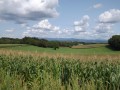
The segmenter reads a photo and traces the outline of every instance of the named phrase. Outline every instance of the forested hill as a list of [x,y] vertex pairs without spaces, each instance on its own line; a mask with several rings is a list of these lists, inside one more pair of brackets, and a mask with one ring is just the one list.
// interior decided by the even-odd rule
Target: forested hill
[[0,44],[28,44],[41,47],[46,47],[44,48],[48,47],[53,48],[66,47],[70,47],[74,45],[77,45],[82,43],[84,42],[76,41],[61,41],[53,40],[55,41],[50,41],[46,39],[41,39],[34,37],[25,37],[21,39],[15,38],[11,38],[3,37],[1,38],[0,39]]

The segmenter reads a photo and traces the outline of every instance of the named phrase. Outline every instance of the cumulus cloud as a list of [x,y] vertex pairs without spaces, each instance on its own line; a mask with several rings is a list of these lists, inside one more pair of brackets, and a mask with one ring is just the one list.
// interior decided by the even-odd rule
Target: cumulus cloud
[[27,21],[28,20],[39,20],[47,18],[52,18],[58,16],[58,12],[56,11],[56,7],[58,4],[58,0],[0,0],[0,18],[1,22],[3,20],[7,20],[16,21],[18,23],[23,23]]
[[83,18],[79,21],[75,21],[74,24],[75,33],[85,32],[89,25],[88,20],[89,22],[89,17],[90,16],[87,15],[83,16]]
[[109,36],[111,36],[116,33],[114,31],[113,28],[113,27],[116,23],[120,22],[120,10],[116,9],[112,9],[110,10],[105,12],[99,15],[99,21],[94,28],[94,32],[95,30],[94,34],[100,36],[102,38],[107,38],[107,39],[111,37]]
[[23,36],[28,36],[36,34],[39,38],[42,34],[42,36],[47,35],[53,33],[55,34],[56,32],[57,34],[61,33],[60,30],[61,29],[57,26],[52,25],[48,20],[49,19],[44,19],[46,20],[43,20],[39,22],[31,27],[28,28],[27,26],[27,32],[26,30],[23,34]]
[[59,30],[59,27],[53,26],[53,25],[49,23],[48,19],[47,19],[40,21],[38,24],[34,25],[33,26],[34,29],[42,30],[53,31]]
[[120,10],[118,9],[112,9],[103,13],[99,16],[99,21],[102,23],[115,23],[120,22]]
[[84,15],[80,21],[75,21],[74,24],[74,28],[65,28],[61,29],[60,27],[53,25],[47,20],[49,19],[45,19],[39,22],[31,27],[26,27],[27,30],[23,33],[23,36],[29,36],[44,37],[69,37],[80,34],[80,33],[84,33],[82,34],[86,33],[86,29],[87,29],[89,25],[88,20],[89,22],[89,17],[90,16],[86,15],[85,16]]
[[108,11],[106,11],[103,13],[99,15],[99,21],[97,25],[95,26],[94,30],[98,33],[106,33],[111,34],[109,33],[113,32],[113,27],[116,23],[120,22],[120,10],[116,9],[112,9]]
[[100,3],[96,3],[98,4],[93,5],[93,8],[97,9],[102,7],[102,4]]
[[94,27],[96,28],[94,28],[97,33],[108,33],[112,32],[112,30],[113,24],[103,23],[99,23]]

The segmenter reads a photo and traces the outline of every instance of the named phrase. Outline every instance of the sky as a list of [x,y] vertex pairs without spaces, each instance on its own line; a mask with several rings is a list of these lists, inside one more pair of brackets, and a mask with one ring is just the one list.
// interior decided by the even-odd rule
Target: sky
[[108,39],[113,35],[119,35],[120,33],[120,4],[120,0],[0,0],[0,37],[21,38],[25,37],[26,36],[44,38],[67,38],[88,39],[103,39],[107,40]]

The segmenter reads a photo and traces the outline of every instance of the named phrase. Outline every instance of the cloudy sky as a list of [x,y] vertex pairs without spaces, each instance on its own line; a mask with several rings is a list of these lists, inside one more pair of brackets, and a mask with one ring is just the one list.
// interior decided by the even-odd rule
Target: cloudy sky
[[116,34],[120,34],[120,0],[0,0],[0,37],[4,37],[21,38],[25,36],[37,37],[44,38],[69,38],[88,39],[107,39],[111,37],[112,35]]

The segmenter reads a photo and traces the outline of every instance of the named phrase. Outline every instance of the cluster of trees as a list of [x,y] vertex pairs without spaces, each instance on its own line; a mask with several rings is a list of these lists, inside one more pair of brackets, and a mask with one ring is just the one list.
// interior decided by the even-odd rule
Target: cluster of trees
[[12,38],[2,37],[4,38],[0,38],[0,44],[20,44],[21,43],[21,39],[15,38],[16,39]]
[[108,42],[111,48],[113,48],[115,50],[120,50],[120,35],[113,35],[115,36],[111,36],[113,37],[109,39]]
[[21,40],[21,44],[27,44],[41,47],[47,48],[47,47],[56,49],[60,47],[59,46],[58,42],[54,41],[49,41],[45,39],[41,39],[34,37],[25,37]]
[[45,39],[41,39],[34,37],[25,37],[21,39],[15,38],[7,38],[3,37],[5,38],[0,38],[0,44],[27,44],[41,47],[47,48],[47,47],[56,49],[60,47],[71,47],[71,46],[80,44],[80,42],[76,42],[66,41],[49,41]]

